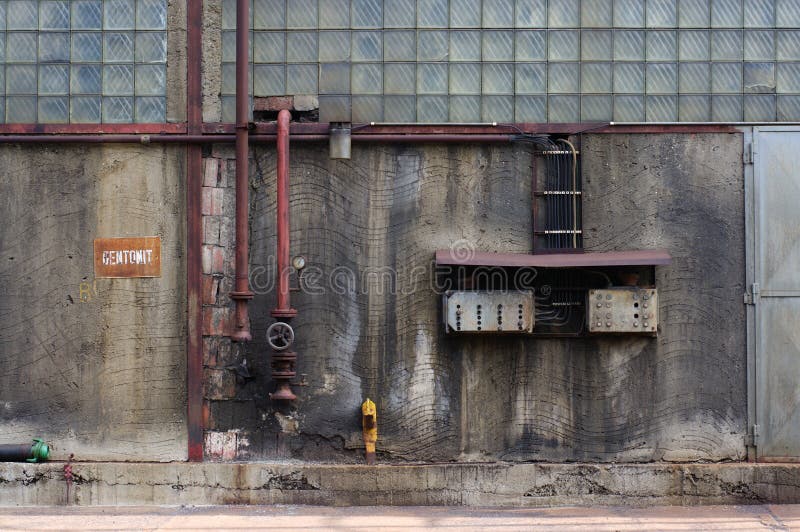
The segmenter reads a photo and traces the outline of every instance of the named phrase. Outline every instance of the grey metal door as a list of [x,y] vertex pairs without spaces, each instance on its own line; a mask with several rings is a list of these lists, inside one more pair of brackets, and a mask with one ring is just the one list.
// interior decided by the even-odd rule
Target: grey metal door
[[796,128],[775,126],[753,128],[752,146],[753,176],[752,196],[754,248],[752,297],[755,327],[754,350],[755,419],[754,436],[757,459],[764,461],[797,461],[800,457],[800,131]]

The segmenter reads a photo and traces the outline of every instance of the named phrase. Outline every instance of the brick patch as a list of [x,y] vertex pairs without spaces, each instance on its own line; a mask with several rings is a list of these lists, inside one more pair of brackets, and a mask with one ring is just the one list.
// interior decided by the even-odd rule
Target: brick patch
[[275,96],[271,97],[260,97],[254,98],[254,111],[270,111],[291,110],[294,106],[294,98],[291,96]]
[[202,276],[203,357],[204,375],[203,379],[204,401],[203,410],[205,433],[205,455],[208,459],[225,461],[241,458],[247,447],[247,440],[236,432],[214,430],[213,407],[215,403],[227,403],[236,398],[237,386],[236,374],[228,368],[240,363],[241,350],[233,348],[229,337],[233,306],[228,294],[233,287],[235,234],[235,180],[228,176],[235,174],[235,162],[231,150],[222,150],[215,156],[205,157],[203,169],[202,208],[203,219]]

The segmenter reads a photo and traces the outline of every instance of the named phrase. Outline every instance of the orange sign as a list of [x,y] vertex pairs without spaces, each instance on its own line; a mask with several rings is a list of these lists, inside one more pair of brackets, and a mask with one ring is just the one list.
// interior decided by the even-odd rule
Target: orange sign
[[131,238],[100,238],[94,240],[94,259],[95,277],[102,278],[161,277],[161,242],[160,237],[133,237]]

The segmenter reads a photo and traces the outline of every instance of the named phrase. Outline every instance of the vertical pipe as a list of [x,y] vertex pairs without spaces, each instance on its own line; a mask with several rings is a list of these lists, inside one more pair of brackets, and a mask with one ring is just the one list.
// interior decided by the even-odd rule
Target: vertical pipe
[[297,311],[291,308],[290,301],[289,276],[290,258],[289,225],[289,123],[292,116],[288,110],[281,110],[278,115],[277,130],[277,262],[278,289],[276,307],[271,313],[274,318],[290,318],[296,316]]
[[[270,314],[274,317],[288,321],[297,314],[296,310],[291,308],[290,301],[289,275],[290,249],[289,212],[289,124],[292,116],[288,110],[281,110],[277,117],[277,214],[276,218],[277,232],[277,256],[276,260],[277,290],[276,306]],[[277,384],[276,392],[269,396],[274,400],[290,401],[297,399],[291,388],[291,381],[296,375],[295,368],[297,356],[296,352],[290,350],[274,352],[272,356],[272,375]]]
[[[187,145],[186,190],[187,232],[186,240],[187,252],[187,417],[188,459],[197,462],[203,460],[204,424],[203,403],[202,322],[201,292],[202,288],[202,263],[201,259],[202,237],[202,147],[198,145]],[[202,132],[202,85],[201,78],[202,58],[201,53],[203,0],[190,0],[187,5],[187,134],[199,136]]]
[[235,287],[230,296],[235,302],[234,326],[231,336],[233,341],[250,341],[251,337],[247,303],[254,295],[249,289],[249,281],[248,248],[249,244],[248,231],[249,197],[248,193],[249,179],[248,159],[249,87],[249,0],[237,0],[236,49],[236,137],[235,141],[236,159],[236,207],[235,211],[236,241]]

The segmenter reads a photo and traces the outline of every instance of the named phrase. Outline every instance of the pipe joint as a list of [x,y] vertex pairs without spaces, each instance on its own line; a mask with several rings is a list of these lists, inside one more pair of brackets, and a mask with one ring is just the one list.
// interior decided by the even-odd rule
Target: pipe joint
[[250,300],[254,298],[254,293],[248,290],[249,291],[232,291],[229,293],[229,297],[234,300]]
[[292,318],[297,316],[298,312],[296,309],[290,308],[286,309],[282,309],[276,308],[271,311],[271,316],[277,318]]

